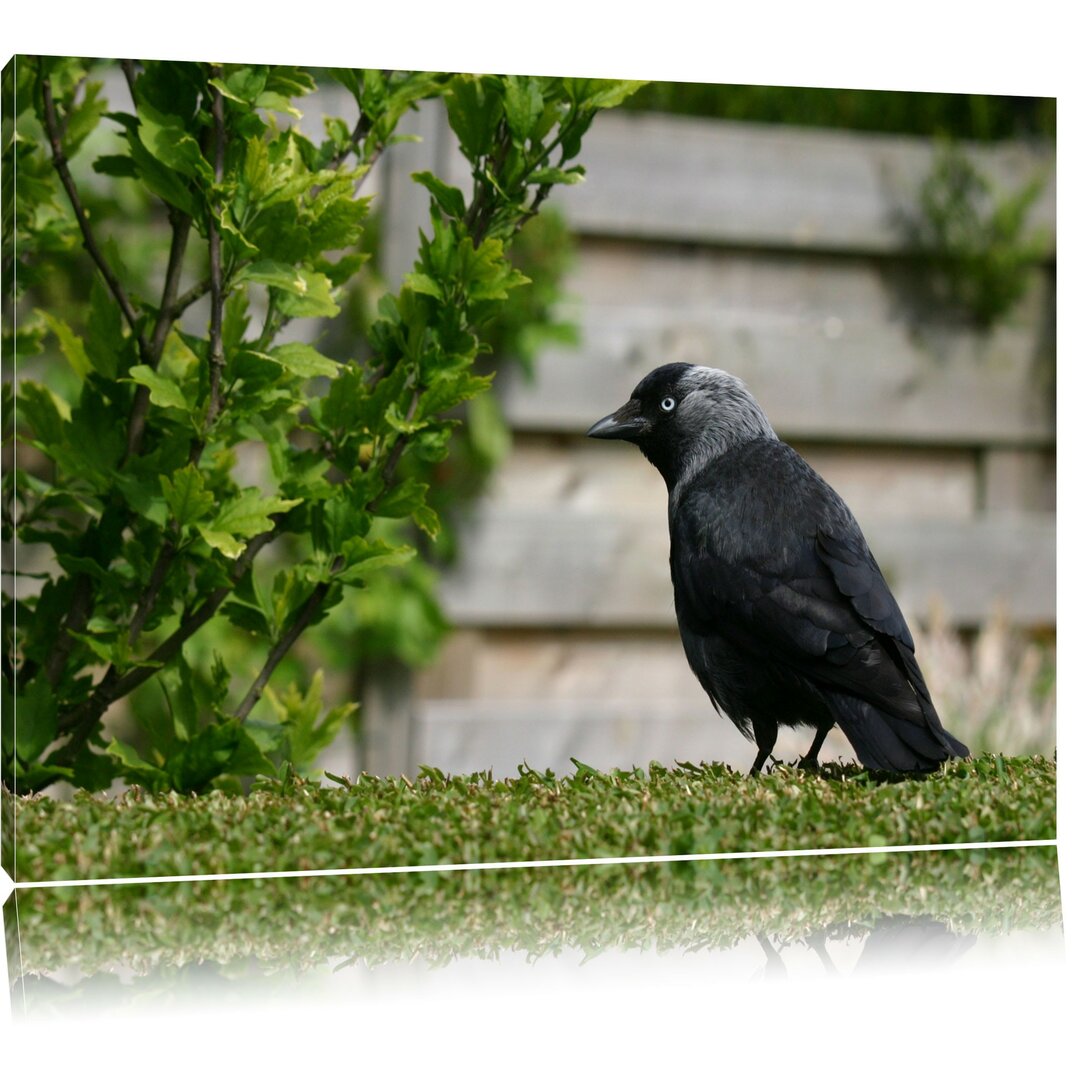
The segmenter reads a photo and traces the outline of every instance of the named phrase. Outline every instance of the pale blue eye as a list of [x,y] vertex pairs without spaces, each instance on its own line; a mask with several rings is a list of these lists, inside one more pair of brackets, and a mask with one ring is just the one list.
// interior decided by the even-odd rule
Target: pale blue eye
[[669,396],[661,401],[660,406],[663,411],[670,413],[676,408],[676,400],[672,397]]

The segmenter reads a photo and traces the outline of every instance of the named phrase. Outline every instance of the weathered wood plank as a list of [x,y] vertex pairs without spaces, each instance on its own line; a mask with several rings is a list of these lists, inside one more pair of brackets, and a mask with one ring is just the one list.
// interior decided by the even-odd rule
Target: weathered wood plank
[[613,630],[521,629],[490,628],[455,631],[433,665],[418,674],[414,690],[418,699],[466,699],[476,701],[569,701],[616,699],[684,704],[692,710],[699,706],[701,691],[686,662],[679,637],[674,628],[626,631]]
[[683,251],[636,245],[603,244],[587,246],[568,288],[581,329],[580,350],[548,349],[538,357],[533,382],[511,371],[496,381],[512,425],[526,431],[579,431],[626,399],[636,382],[658,364],[679,361],[723,367],[745,379],[782,435],[790,439],[953,444],[1045,445],[1053,441],[1053,357],[1042,345],[1048,283],[1040,279],[1015,314],[986,334],[920,308],[908,282],[871,260],[821,261],[811,257]]
[[[638,511],[661,514],[667,499],[662,478],[639,453],[624,445],[589,440],[582,437],[517,434],[511,452],[491,479],[487,500],[501,507],[568,509],[599,513]],[[812,466],[841,493],[859,519],[903,518],[968,520],[979,510],[978,451],[968,448],[834,446],[819,444],[796,445]],[[1026,510],[1052,510],[1052,503],[1029,503]]]
[[1026,450],[988,449],[982,454],[983,480],[983,507],[988,514],[1011,514],[1054,509],[1056,500],[1055,486],[1056,478],[1055,457],[1050,453]]
[[[753,747],[729,721],[716,715],[703,695],[694,703],[602,698],[575,701],[532,701],[506,702],[441,700],[422,702],[418,716],[416,764],[431,764],[457,773],[490,769],[496,777],[517,776],[521,762],[541,771],[550,768],[559,776],[575,773],[571,757],[602,769],[646,767],[653,759],[670,768],[678,761],[727,761],[737,768],[748,769],[754,758]],[[795,760],[809,748],[808,732],[786,728],[778,737],[775,753],[782,760]],[[821,758],[853,760],[854,754],[840,733],[828,737]]]
[[[893,254],[911,247],[903,222],[915,206],[919,187],[932,166],[936,147],[927,139],[646,114],[612,112],[596,117],[580,155],[587,171],[585,183],[553,193],[552,200],[581,233],[704,243]],[[992,146],[964,144],[965,151],[992,181],[1010,193],[1046,169],[1048,180],[1031,214],[1031,225],[1054,231],[1056,190],[1053,153],[1017,143]],[[454,184],[468,185],[467,163],[456,155],[447,167]]]
[[[462,626],[672,626],[674,615],[668,564],[668,543],[665,514],[596,514],[489,508],[479,513],[461,539],[462,562],[443,579],[442,596],[451,620]],[[976,625],[1003,604],[1013,620],[1024,625],[1053,623],[1055,614],[1055,522],[1051,514],[970,521],[887,521],[862,523],[878,560],[906,612],[921,619],[940,600],[954,623]]]

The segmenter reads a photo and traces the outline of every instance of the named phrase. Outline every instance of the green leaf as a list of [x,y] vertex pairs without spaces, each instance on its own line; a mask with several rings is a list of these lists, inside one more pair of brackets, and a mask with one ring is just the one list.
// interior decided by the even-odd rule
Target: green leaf
[[286,114],[298,119],[302,118],[302,112],[294,106],[288,98],[281,94],[274,92],[268,91],[259,95],[254,104],[258,107]]
[[35,309],[35,314],[39,315],[58,339],[61,351],[76,374],[81,378],[85,378],[93,368],[82,339],[76,335],[64,320],[42,309]]
[[279,290],[278,307],[282,313],[291,317],[335,316],[340,310],[330,294],[331,283],[325,274],[298,268],[282,262],[263,260],[242,269],[233,280],[237,283],[248,281],[264,284]]
[[583,166],[578,165],[566,170],[555,168],[541,169],[531,175],[530,181],[537,184],[552,185],[557,184],[572,185],[582,182],[585,178],[585,171]]
[[230,558],[237,558],[246,546],[242,541],[272,529],[273,525],[270,515],[286,511],[299,504],[302,500],[263,496],[257,488],[247,488],[228,503],[208,525],[196,526],[206,542]]
[[380,539],[371,540],[362,536],[344,542],[341,553],[346,563],[345,567],[333,577],[345,585],[361,585],[374,571],[388,567],[404,565],[416,555],[415,549],[408,545],[393,546]]
[[93,368],[107,379],[114,379],[118,371],[120,357],[126,345],[119,308],[98,275],[95,275],[91,286],[90,297],[91,302],[87,328],[86,351]]
[[127,649],[124,647],[125,643],[116,639],[114,634],[112,639],[98,636],[91,634],[69,631],[70,636],[84,644],[103,662],[109,664],[115,664],[119,670],[123,671],[127,658]]
[[161,487],[171,514],[180,526],[186,526],[194,523],[207,514],[214,505],[214,496],[205,490],[205,481],[200,471],[192,462],[173,473],[171,479],[165,476],[160,477]]
[[186,180],[177,172],[161,163],[142,143],[133,127],[128,129],[127,138],[131,158],[139,177],[148,188],[166,202],[193,217],[197,216],[199,208],[189,188]]
[[520,145],[529,138],[544,109],[543,96],[538,81],[531,77],[508,76],[505,95],[505,106],[507,122],[515,141]]
[[141,784],[155,790],[168,783],[168,776],[163,770],[152,765],[141,757],[134,747],[115,738],[106,747],[106,752],[121,765],[121,774],[129,782]]
[[49,766],[59,772],[67,773],[67,777],[74,786],[90,791],[100,791],[106,789],[120,773],[116,761],[107,754],[95,753],[89,745],[84,745],[75,755],[71,769]]
[[430,192],[438,206],[448,217],[459,220],[464,219],[466,212],[466,206],[463,193],[457,188],[450,185],[439,179],[428,171],[419,171],[411,174],[412,179],[422,185]]
[[15,745],[16,752],[24,761],[31,762],[37,759],[57,735],[58,702],[48,680],[42,673],[30,682],[22,693],[16,697],[14,709]]
[[[259,734],[253,724],[245,724],[239,729],[236,746],[228,763],[228,773],[244,776],[256,775],[275,776],[277,769],[267,756],[258,739]],[[280,742],[279,738],[267,740],[275,750]]]
[[271,348],[269,357],[292,374],[305,378],[321,376],[335,377],[340,369],[339,363],[321,354],[311,345],[300,343],[288,343]]
[[227,74],[224,80],[214,79],[211,84],[216,86],[224,95],[237,102],[250,105],[263,91],[266,85],[268,69],[265,65],[239,66]]
[[97,126],[101,118],[107,112],[108,102],[98,97],[103,87],[101,83],[92,82],[86,84],[83,98],[68,111],[65,120],[65,128],[63,136],[64,150],[69,160],[74,157],[86,139]]
[[302,772],[310,768],[318,754],[332,742],[345,719],[357,709],[356,703],[349,703],[329,710],[320,723],[319,716],[322,709],[323,685],[323,673],[321,669],[316,671],[306,694],[302,694],[294,682],[280,696],[268,686],[266,697],[280,723],[287,729],[288,759],[295,769]]
[[375,512],[378,516],[392,518],[409,516],[419,507],[423,505],[429,485],[420,481],[414,477],[410,477],[398,483],[378,501]]
[[232,721],[223,723],[211,723],[198,732],[189,742],[181,744],[178,752],[167,760],[166,768],[172,787],[179,791],[198,793],[206,789],[211,782],[227,770],[230,761],[241,745],[241,729],[238,722]]
[[573,78],[565,81],[572,100],[576,101],[580,110],[595,110],[612,108],[617,106],[642,87],[648,85],[648,81]]
[[183,175],[206,184],[213,183],[213,171],[209,163],[203,156],[197,140],[188,133],[177,118],[161,113],[145,102],[140,102],[137,107],[139,122],[137,133],[139,139],[154,158],[167,167]]
[[282,293],[278,300],[278,308],[287,317],[333,317],[340,313],[340,309],[331,295],[331,282],[325,274],[316,271],[300,270],[297,275],[302,283],[302,289]]
[[364,500],[357,497],[353,483],[336,487],[332,496],[324,501],[313,514],[313,538],[318,548],[326,552],[335,553],[341,551],[348,540],[366,536],[371,527],[372,515],[364,509]]
[[475,375],[468,371],[462,371],[444,374],[435,378],[418,400],[417,416],[427,417],[439,414],[465,401],[476,397],[489,389],[495,374]]
[[132,158],[127,155],[102,155],[94,161],[92,168],[96,173],[115,177],[138,178],[138,171]]
[[288,264],[271,260],[262,260],[241,269],[233,278],[235,285],[250,281],[288,291],[303,291],[305,286],[295,267]]
[[427,419],[408,420],[402,415],[396,401],[385,410],[384,418],[389,428],[402,434],[409,435],[421,430],[427,425]]
[[235,626],[251,634],[266,638],[270,636],[271,630],[268,620],[260,605],[241,598],[235,597],[222,607],[222,614]]
[[190,411],[181,387],[175,382],[159,374],[147,365],[135,365],[129,370],[129,380],[145,386],[149,389],[151,402],[162,407]]
[[491,150],[494,137],[502,112],[502,102],[497,91],[497,81],[474,75],[458,75],[451,81],[449,91],[445,98],[449,122],[459,141],[462,151],[470,161],[475,161]]
[[113,481],[126,502],[136,513],[162,528],[166,525],[169,513],[167,504],[161,494],[160,480],[157,474],[147,475],[136,474],[131,467],[120,473],[112,473]]
[[403,280],[403,286],[410,288],[413,292],[429,296],[441,301],[444,295],[442,287],[435,280],[425,273],[415,271],[407,274]]
[[37,444],[48,452],[50,447],[57,447],[64,440],[64,424],[71,419],[70,406],[47,388],[36,383],[25,381],[19,384],[19,391],[16,403],[18,411],[30,428]]
[[437,539],[441,529],[441,522],[436,512],[430,506],[424,505],[414,510],[411,516],[414,523],[433,540]]

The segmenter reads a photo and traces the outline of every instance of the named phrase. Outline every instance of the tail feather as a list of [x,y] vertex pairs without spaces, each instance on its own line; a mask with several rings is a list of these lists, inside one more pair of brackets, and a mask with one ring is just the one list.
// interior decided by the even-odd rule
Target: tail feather
[[830,701],[838,725],[851,743],[860,761],[870,769],[903,772],[924,772],[932,770],[950,757],[968,757],[968,749],[937,723],[936,727],[929,726],[927,722],[900,718],[884,711],[861,699],[836,693]]

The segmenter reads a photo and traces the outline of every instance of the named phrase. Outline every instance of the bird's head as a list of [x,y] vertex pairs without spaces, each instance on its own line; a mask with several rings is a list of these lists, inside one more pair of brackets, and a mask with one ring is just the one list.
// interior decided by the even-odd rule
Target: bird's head
[[732,447],[756,438],[777,438],[766,416],[741,379],[721,370],[674,362],[655,369],[641,381],[623,406],[595,423],[587,432],[588,437],[623,440],[636,444],[662,474],[670,490]]

